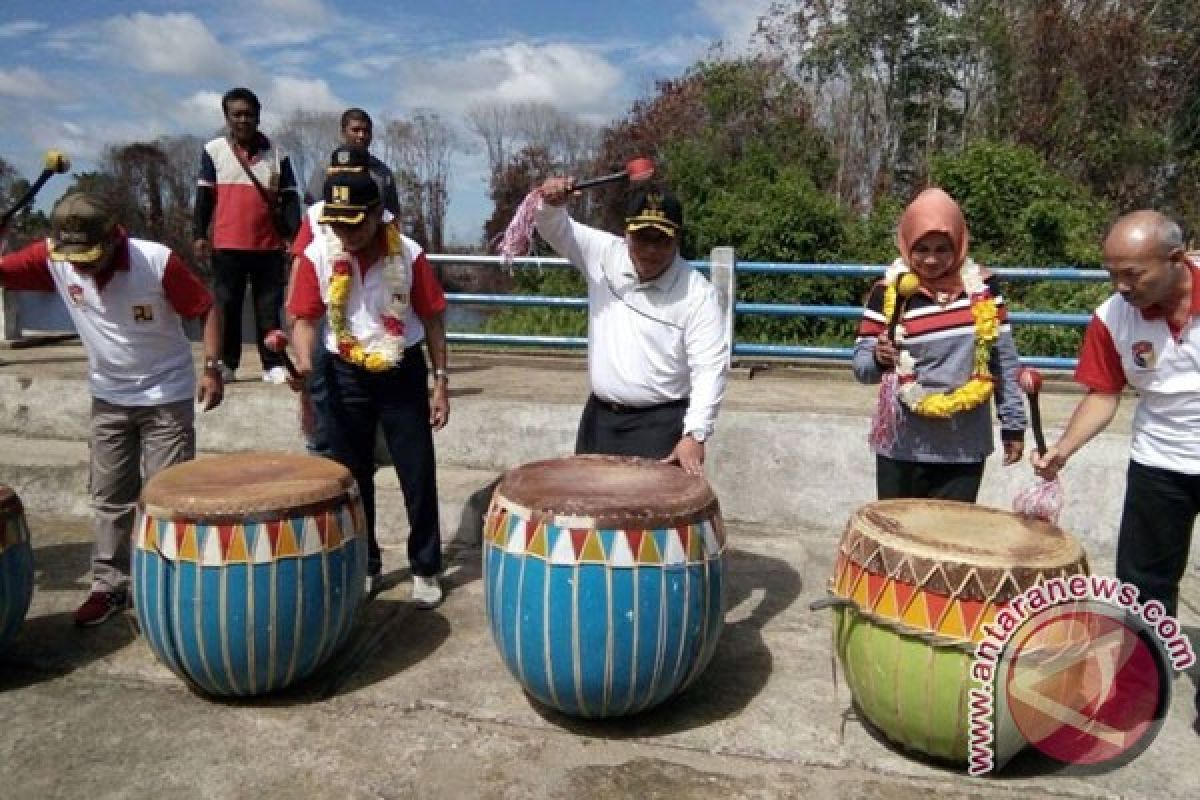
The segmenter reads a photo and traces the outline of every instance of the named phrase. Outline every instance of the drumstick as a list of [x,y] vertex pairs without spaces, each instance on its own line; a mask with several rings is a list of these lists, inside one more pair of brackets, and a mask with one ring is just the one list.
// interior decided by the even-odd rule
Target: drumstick
[[70,160],[65,154],[51,149],[44,156],[44,168],[38,177],[17,202],[0,217],[0,234],[5,231],[12,218],[32,201],[37,193],[54,174],[61,174],[70,169]]
[[1047,450],[1042,427],[1040,411],[1039,394],[1043,381],[1039,371],[1031,367],[1023,367],[1018,370],[1017,375],[1018,384],[1028,397],[1030,405],[1030,417],[1036,446],[1040,456],[1044,456]]
[[283,330],[276,329],[269,332],[264,338],[264,346],[281,357],[283,365],[293,379],[298,381],[302,379],[287,351],[289,340],[287,335]]
[[895,330],[906,308],[907,302],[919,289],[920,283],[916,275],[910,272],[905,272],[898,278],[896,286],[897,298],[891,316],[888,321],[887,332],[889,342],[895,345]]
[[653,176],[655,172],[655,164],[651,159],[643,157],[633,159],[626,164],[625,169],[618,172],[579,181],[571,186],[572,191],[593,187],[622,180],[627,178],[631,182],[644,182]]

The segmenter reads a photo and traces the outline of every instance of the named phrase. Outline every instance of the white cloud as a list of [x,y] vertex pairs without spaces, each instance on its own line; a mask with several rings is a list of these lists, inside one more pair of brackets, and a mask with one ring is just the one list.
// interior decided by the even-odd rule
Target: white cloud
[[0,69],[0,96],[6,96],[25,99],[55,100],[64,98],[65,94],[62,90],[35,70],[27,67],[17,67],[10,70]]
[[543,102],[567,112],[604,113],[613,111],[620,103],[615,94],[622,83],[622,73],[605,59],[588,49],[568,44],[532,45],[523,42],[479,50],[461,59],[408,64],[396,100],[408,108],[427,107],[446,112],[460,112],[481,102]]
[[226,77],[251,71],[249,66],[239,54],[221,44],[201,19],[191,13],[168,13],[160,15],[138,12],[131,15],[111,18],[103,24],[115,55],[124,63],[149,73],[193,77]]
[[23,19],[0,24],[0,38],[9,38],[27,35],[39,32],[47,29],[48,25],[33,20]]
[[730,49],[735,52],[748,50],[752,38],[757,30],[759,19],[767,13],[776,0],[741,0],[741,2],[729,2],[729,0],[697,0],[698,11],[712,22],[719,32],[721,38]]
[[308,79],[286,76],[277,76],[272,78],[268,89],[263,98],[264,110],[282,116],[295,109],[303,109],[311,111],[342,111],[347,107],[347,103],[335,94],[324,79]]

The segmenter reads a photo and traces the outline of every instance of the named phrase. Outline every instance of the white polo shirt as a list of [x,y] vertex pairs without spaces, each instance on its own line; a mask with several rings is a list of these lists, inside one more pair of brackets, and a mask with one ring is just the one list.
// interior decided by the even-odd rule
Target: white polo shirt
[[589,308],[588,364],[592,391],[602,400],[637,407],[690,398],[684,421],[684,430],[711,433],[725,391],[728,356],[717,293],[707,279],[680,257],[661,275],[648,283],[639,281],[624,238],[572,221],[564,208],[543,203],[535,214],[538,233],[584,274],[588,286]]
[[1131,459],[1138,463],[1190,475],[1200,475],[1200,269],[1192,266],[1192,314],[1181,330],[1172,331],[1165,316],[1158,309],[1140,310],[1115,293],[1098,308],[1087,330],[1075,376],[1077,381],[1093,390],[1106,393],[1118,393],[1128,384],[1136,389],[1139,397],[1132,425]]
[[190,400],[196,385],[191,348],[181,323],[183,317],[194,318],[208,312],[213,297],[181,260],[162,244],[128,237],[115,253],[113,267],[98,278],[78,272],[69,262],[51,260],[45,239],[0,260],[0,281],[6,288],[57,291],[63,299],[88,356],[90,390],[94,397],[116,405],[143,407]]

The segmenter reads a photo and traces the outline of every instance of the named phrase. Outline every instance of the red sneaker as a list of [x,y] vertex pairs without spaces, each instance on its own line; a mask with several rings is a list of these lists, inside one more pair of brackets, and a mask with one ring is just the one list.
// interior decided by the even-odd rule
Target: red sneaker
[[74,621],[76,626],[85,627],[99,625],[114,615],[128,608],[128,596],[126,590],[98,590],[92,592],[84,602],[75,612]]

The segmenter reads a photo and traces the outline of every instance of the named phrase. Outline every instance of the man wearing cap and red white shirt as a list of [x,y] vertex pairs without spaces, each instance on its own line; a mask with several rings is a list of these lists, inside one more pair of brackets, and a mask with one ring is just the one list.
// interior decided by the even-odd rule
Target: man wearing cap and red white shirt
[[571,178],[548,179],[540,188],[542,202],[536,214],[537,233],[584,274],[588,286],[589,308],[588,364],[592,392],[585,405],[577,435],[576,452],[644,456],[678,464],[690,474],[702,474],[706,440],[711,436],[725,389],[729,356],[717,294],[707,279],[688,264],[679,254],[678,241],[683,225],[682,208],[672,194],[643,187],[628,198],[624,238],[580,224],[569,217],[563,205],[571,192]]
[[[413,575],[413,598],[421,609],[440,604],[441,541],[432,432],[448,422],[447,351],[444,324],[445,297],[419,245],[404,236],[383,206],[378,186],[368,171],[368,155],[362,148],[340,148],[335,152],[324,190],[324,200],[309,208],[293,248],[295,255],[287,309],[294,320],[295,365],[300,377],[288,382],[298,391],[310,375],[319,319],[328,314],[325,346],[332,357],[326,360],[324,417],[331,457],[349,468],[360,488],[368,527],[368,596],[379,588],[383,558],[376,537],[374,480],[376,428],[381,426],[405,499],[410,525],[407,550]],[[428,370],[421,342],[425,340],[435,369],[432,401],[428,392]]]
[[[167,466],[194,458],[195,444],[193,393],[206,411],[221,403],[223,388],[219,371],[220,317],[209,291],[174,253],[162,244],[130,237],[117,222],[111,203],[96,195],[76,192],[61,199],[51,214],[53,236],[0,259],[0,284],[6,289],[57,292],[63,298],[88,355],[90,392],[92,396],[89,482],[94,518],[93,582],[90,594],[74,615],[77,626],[97,625],[127,607],[131,533],[142,482]],[[206,364],[197,389],[191,348],[181,320],[204,317],[203,340]]]

